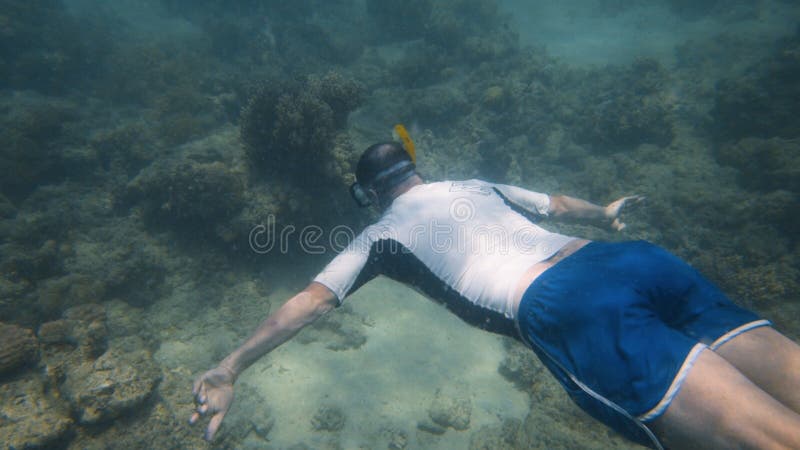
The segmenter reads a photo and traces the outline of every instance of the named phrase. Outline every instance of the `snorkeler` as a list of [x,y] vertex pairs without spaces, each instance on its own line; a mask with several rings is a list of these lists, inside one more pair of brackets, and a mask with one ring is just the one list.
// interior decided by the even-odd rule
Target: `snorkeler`
[[[531,348],[579,406],[600,421],[634,441],[653,448],[800,448],[800,347],[772,328],[770,322],[736,305],[694,269],[660,247],[643,241],[612,243],[592,241],[550,232],[536,224],[542,219],[583,219],[622,231],[621,211],[643,199],[638,196],[620,198],[604,207],[566,196],[536,193],[517,187],[476,180],[425,183],[417,173],[411,154],[402,144],[390,142],[370,146],[359,159],[351,193],[358,205],[378,207],[383,213],[377,222],[369,226],[306,287],[265,320],[243,345],[195,381],[193,391],[198,407],[189,422],[210,415],[205,437],[212,440],[233,400],[233,384],[243,370],[327,312],[342,304],[346,297],[377,275],[387,276],[418,288],[474,326],[519,338]],[[450,246],[435,237],[447,230]]]

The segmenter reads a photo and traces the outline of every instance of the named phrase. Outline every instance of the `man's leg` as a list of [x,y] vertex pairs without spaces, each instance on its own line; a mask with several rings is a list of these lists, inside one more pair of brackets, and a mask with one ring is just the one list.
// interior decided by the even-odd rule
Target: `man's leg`
[[654,421],[651,426],[667,448],[719,448],[800,449],[800,415],[789,409],[758,387],[722,357],[712,351],[706,350],[699,355],[678,393],[663,415]]
[[800,414],[800,346],[770,327],[760,327],[742,333],[714,350],[762,389],[779,401],[796,412]]

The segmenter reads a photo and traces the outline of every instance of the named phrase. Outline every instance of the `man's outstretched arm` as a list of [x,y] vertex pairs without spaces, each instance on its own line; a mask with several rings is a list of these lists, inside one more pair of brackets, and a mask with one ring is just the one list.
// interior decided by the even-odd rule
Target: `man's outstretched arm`
[[287,301],[284,305],[262,322],[248,340],[219,363],[217,367],[206,372],[195,381],[193,391],[198,408],[190,419],[190,423],[194,423],[203,415],[212,415],[205,433],[205,438],[210,441],[216,433],[233,400],[233,384],[242,372],[260,358],[292,337],[301,329],[335,307],[338,301],[336,296],[330,289],[319,283],[313,282],[302,291]]
[[559,219],[578,220],[585,220],[600,223],[609,224],[614,229],[618,231],[622,230],[626,225],[620,221],[620,214],[626,205],[637,203],[645,199],[637,195],[620,198],[606,206],[601,206],[593,204],[587,201],[563,195],[554,195],[550,197],[549,213],[554,217]]

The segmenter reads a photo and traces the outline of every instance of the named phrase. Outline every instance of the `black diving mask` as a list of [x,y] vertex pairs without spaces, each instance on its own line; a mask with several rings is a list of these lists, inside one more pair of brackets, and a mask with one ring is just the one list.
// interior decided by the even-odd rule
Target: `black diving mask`
[[350,194],[359,207],[365,207],[370,206],[373,202],[369,192],[370,190],[377,197],[391,189],[393,187],[411,177],[415,172],[415,165],[410,161],[401,161],[376,174],[372,182],[363,186],[359,182],[354,182],[350,187]]

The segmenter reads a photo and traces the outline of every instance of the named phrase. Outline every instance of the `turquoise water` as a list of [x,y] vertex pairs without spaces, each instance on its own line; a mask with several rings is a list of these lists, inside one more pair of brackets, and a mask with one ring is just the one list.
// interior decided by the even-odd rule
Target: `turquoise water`
[[418,169],[428,180],[480,178],[549,193],[564,193],[603,204],[628,193],[646,195],[647,203],[624,217],[629,227],[619,233],[585,224],[543,223],[544,228],[593,240],[648,239],[690,261],[737,302],[771,319],[788,337],[800,337],[800,254],[798,247],[800,56],[799,8],[789,0],[713,2],[613,0],[550,2],[470,0],[427,1],[184,1],[0,0],[0,336],[0,448],[431,448],[636,448],[577,409],[532,354],[516,341],[474,329],[419,293],[385,278],[377,278],[349,297],[346,303],[252,366],[237,383],[235,403],[214,443],[203,442],[201,426],[190,427],[192,381],[232,351],[272,311],[305,286],[335,253],[338,225],[356,233],[378,215],[355,207],[347,192],[359,153],[373,142],[392,139],[392,126],[404,122],[417,145]]

